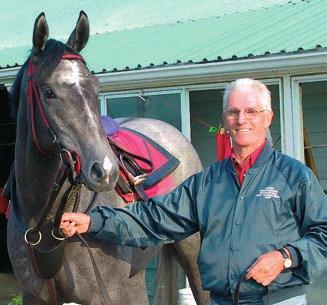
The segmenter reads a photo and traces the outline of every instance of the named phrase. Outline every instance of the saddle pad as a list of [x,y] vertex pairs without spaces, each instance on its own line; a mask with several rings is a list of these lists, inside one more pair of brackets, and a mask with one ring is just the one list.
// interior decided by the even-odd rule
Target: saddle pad
[[0,188],[0,214],[6,214],[9,202],[9,200],[7,199],[3,193],[3,188]]
[[[149,198],[156,196],[165,194],[173,190],[176,186],[173,178],[172,173],[181,162],[161,146],[143,134],[131,129],[121,127],[119,128],[115,127],[114,126],[115,132],[107,135],[111,141],[128,152],[143,157],[152,161],[153,165],[153,170],[148,174],[146,179],[143,184],[145,192]],[[139,199],[136,194],[132,193],[122,194],[120,194],[126,202],[132,202]],[[148,165],[140,160],[134,160],[140,167],[149,168]],[[108,120],[106,119],[106,123],[108,127]],[[107,132],[106,128],[104,127],[105,131]]]

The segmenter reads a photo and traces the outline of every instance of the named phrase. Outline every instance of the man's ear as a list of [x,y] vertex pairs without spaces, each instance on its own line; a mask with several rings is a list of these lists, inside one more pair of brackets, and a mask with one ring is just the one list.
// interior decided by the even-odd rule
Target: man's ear
[[265,124],[265,128],[269,128],[270,124],[271,125],[273,117],[274,114],[272,110],[270,111],[268,113],[268,111],[264,114],[266,114],[265,118],[266,118],[265,122],[266,120]]

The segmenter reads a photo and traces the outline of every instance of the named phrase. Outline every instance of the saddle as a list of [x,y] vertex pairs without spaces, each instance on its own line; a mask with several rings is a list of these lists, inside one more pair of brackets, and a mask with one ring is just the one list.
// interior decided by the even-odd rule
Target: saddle
[[176,185],[173,178],[172,173],[177,167],[180,162],[164,148],[143,134],[131,129],[120,127],[116,121],[109,117],[103,116],[101,121],[108,140],[119,162],[119,177],[116,188],[117,193],[121,196],[126,203],[133,202],[137,200],[141,200],[146,201],[152,197],[165,194],[172,190]]

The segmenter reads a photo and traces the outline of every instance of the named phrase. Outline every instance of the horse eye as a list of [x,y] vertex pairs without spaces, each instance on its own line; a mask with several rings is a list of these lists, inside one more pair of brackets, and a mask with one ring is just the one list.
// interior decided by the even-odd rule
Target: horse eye
[[47,87],[43,89],[43,93],[46,99],[52,99],[56,98],[56,95],[54,93],[50,88]]

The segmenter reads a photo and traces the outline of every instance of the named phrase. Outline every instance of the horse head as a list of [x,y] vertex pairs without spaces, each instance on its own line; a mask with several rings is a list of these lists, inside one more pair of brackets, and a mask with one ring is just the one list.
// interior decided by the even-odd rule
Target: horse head
[[[33,47],[30,58],[24,65],[27,72],[27,91],[30,115],[27,116],[29,132],[37,149],[40,154],[67,158],[71,161],[78,162],[81,170],[81,177],[85,185],[93,191],[105,191],[112,190],[116,183],[118,175],[118,166],[117,160],[109,145],[101,125],[98,102],[99,84],[97,78],[88,70],[83,59],[79,53],[85,46],[89,37],[89,22],[86,14],[81,10],[77,23],[66,44],[48,38],[49,32],[44,12],[40,14],[35,21],[33,35]],[[71,160],[73,155],[75,160]]]

